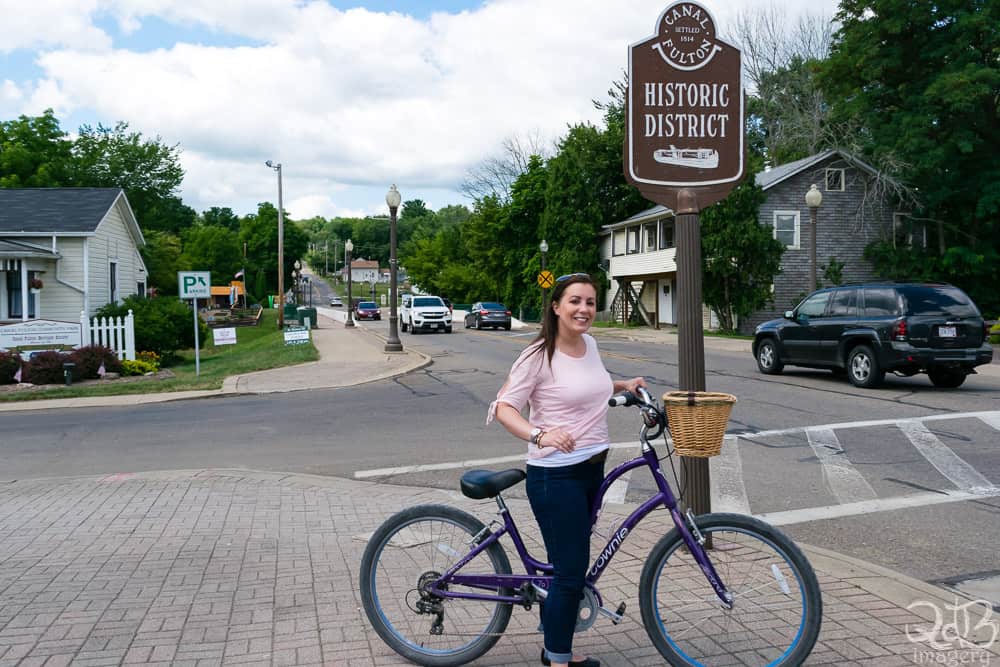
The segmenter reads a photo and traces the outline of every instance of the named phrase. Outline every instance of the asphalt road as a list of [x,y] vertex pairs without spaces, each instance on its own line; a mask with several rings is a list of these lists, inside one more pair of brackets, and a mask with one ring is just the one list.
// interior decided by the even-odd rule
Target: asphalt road
[[[397,379],[337,390],[169,403],[123,408],[5,413],[0,445],[0,479],[226,466],[353,477],[359,474],[393,483],[454,489],[467,461],[523,454],[524,444],[511,438],[498,424],[484,425],[487,408],[519,351],[530,339],[530,333],[466,331],[459,322],[453,334],[401,334],[403,343],[433,356],[433,365]],[[893,510],[879,505],[837,517],[785,522],[784,529],[800,540],[876,562],[928,581],[945,582],[1000,574],[995,535],[1000,534],[1000,499],[993,497],[937,504],[920,500],[953,491],[959,485],[931,463],[939,449],[919,449],[897,420],[914,420],[990,485],[1000,485],[1000,429],[974,417],[921,421],[928,417],[1000,410],[1000,382],[989,376],[973,376],[958,390],[937,390],[924,378],[889,378],[884,389],[859,391],[827,372],[793,371],[777,377],[760,376],[749,355],[706,352],[707,388],[737,394],[729,432],[781,431],[758,439],[741,439],[739,473],[749,511],[794,519],[798,510],[820,506],[852,507],[859,500],[904,500],[913,503]],[[677,387],[676,347],[605,339],[601,345],[607,367],[614,377],[646,376],[656,395]],[[638,422],[633,410],[619,409],[609,415],[612,440],[623,445],[637,440]],[[641,470],[634,473],[624,501],[637,502],[652,488]],[[837,423],[835,444],[811,441],[804,428]],[[846,483],[830,476],[830,451],[848,472]],[[431,463],[443,466],[438,470],[408,473],[404,467]],[[619,463],[634,450],[615,448],[612,460]],[[371,470],[405,469],[373,476]],[[388,328],[385,320],[368,326]]]

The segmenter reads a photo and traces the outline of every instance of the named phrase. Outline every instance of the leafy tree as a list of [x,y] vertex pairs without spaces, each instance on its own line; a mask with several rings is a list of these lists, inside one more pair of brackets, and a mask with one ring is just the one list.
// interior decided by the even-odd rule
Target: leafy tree
[[165,145],[161,138],[147,139],[140,132],[130,131],[128,123],[120,121],[113,127],[83,125],[73,146],[72,179],[75,185],[91,187],[122,187],[140,223],[146,229],[161,229],[177,231],[185,226],[181,221],[172,222],[171,213],[181,213],[185,216],[192,211],[188,224],[194,221],[193,211],[175,208],[179,200],[172,204],[166,203],[176,195],[184,174],[179,162],[180,147]]
[[[257,269],[265,271],[267,290],[271,293],[276,293],[278,282],[278,223],[277,208],[269,202],[258,203],[258,213],[245,216],[241,221],[239,242],[247,244],[247,254],[246,267],[251,270]],[[308,247],[308,236],[292,221],[285,215],[284,220],[284,235],[283,244],[284,284],[286,291],[291,285],[291,273],[295,260],[304,258]]]
[[772,237],[771,227],[758,224],[758,211],[765,198],[763,190],[756,186],[752,172],[726,198],[701,212],[700,219],[702,235],[703,300],[719,317],[720,328],[724,331],[735,332],[737,322],[765,306],[770,300],[772,283],[780,268],[780,260],[784,250],[783,244]]
[[201,214],[201,222],[207,226],[214,226],[223,227],[238,233],[240,226],[240,218],[228,207],[212,207]]
[[40,117],[21,116],[16,120],[0,122],[0,187],[9,188],[36,187],[55,187],[67,185],[69,180],[68,174],[71,157],[72,142],[67,139],[51,109],[47,109]]
[[225,227],[212,225],[193,226],[182,234],[183,250],[180,261],[186,270],[208,270],[212,272],[213,283],[226,286],[242,266],[241,245],[237,233]]
[[176,296],[178,292],[177,272],[181,269],[181,256],[182,248],[180,238],[175,234],[153,230],[144,234],[146,243],[141,252],[148,271],[149,285],[155,287],[159,294]]
[[258,269],[255,276],[254,287],[254,298],[260,303],[265,303],[266,297],[269,293],[266,280],[266,272],[262,269]]
[[[934,2],[912,2],[908,0],[842,0],[836,19],[841,23],[820,79],[836,121],[856,123],[865,130],[858,136],[863,156],[873,160],[890,159],[901,166],[903,175],[919,195],[923,210],[915,212],[938,225],[938,252],[943,266],[971,269],[955,277],[962,287],[972,287],[980,257],[986,259],[1000,246],[1000,165],[994,156],[1000,141],[1000,67],[996,66],[1000,45],[1000,3],[981,0],[942,0]],[[950,252],[954,246],[963,246],[963,251]],[[996,285],[996,271],[988,282]],[[952,257],[945,263],[946,247]]]

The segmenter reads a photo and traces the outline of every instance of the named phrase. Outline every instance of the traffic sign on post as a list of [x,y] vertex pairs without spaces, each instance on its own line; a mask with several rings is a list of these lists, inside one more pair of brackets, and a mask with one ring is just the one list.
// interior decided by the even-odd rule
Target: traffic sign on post
[[211,285],[210,272],[204,271],[192,271],[190,272],[178,272],[179,288],[179,298],[186,299],[211,298]]
[[202,298],[211,299],[211,285],[210,272],[204,271],[194,271],[190,272],[178,272],[179,292],[179,299],[192,299],[192,305],[194,328],[195,357],[196,365],[196,377],[200,375],[200,349],[197,299]]
[[537,281],[540,286],[545,289],[551,288],[555,284],[555,280],[552,271],[544,270],[539,273],[537,277]]

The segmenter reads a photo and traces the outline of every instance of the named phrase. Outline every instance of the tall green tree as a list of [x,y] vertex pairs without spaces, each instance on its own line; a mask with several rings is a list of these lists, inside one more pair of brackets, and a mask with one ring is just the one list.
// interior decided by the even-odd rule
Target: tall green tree
[[214,225],[200,225],[186,229],[182,235],[183,247],[180,263],[188,270],[207,270],[212,272],[212,282],[217,285],[228,285],[235,275],[242,267],[241,243],[237,233],[225,227]]
[[223,227],[235,232],[239,232],[240,222],[240,218],[228,207],[219,207],[215,206],[205,211],[201,214],[201,222],[207,226],[216,226]]
[[39,117],[20,116],[15,120],[0,122],[0,187],[9,188],[38,187],[57,187],[69,184],[70,163],[72,158],[72,143],[63,131],[52,110],[48,109]]
[[[247,256],[246,267],[248,271],[264,270],[267,290],[272,293],[276,293],[278,282],[278,221],[277,208],[269,202],[263,202],[258,205],[258,213],[245,216],[241,219],[239,242],[247,244]],[[308,236],[286,215],[284,219],[283,257],[284,275],[284,286],[287,291],[291,286],[291,273],[295,261],[305,257],[308,246]]]
[[751,172],[726,198],[702,211],[700,217],[702,236],[703,300],[718,316],[721,330],[735,332],[738,321],[763,308],[770,301],[772,285],[775,277],[780,271],[780,260],[784,250],[783,244],[773,238],[771,227],[758,224],[758,211],[765,198],[763,190],[755,184],[754,176]]
[[177,232],[194,222],[194,212],[186,207],[176,206],[181,202],[175,197],[182,181],[184,173],[179,161],[180,150],[178,145],[168,146],[160,137],[146,138],[139,132],[130,130],[127,122],[119,121],[113,127],[84,125],[73,144],[72,181],[74,185],[90,187],[122,187],[143,229],[159,229]]
[[165,295],[178,295],[178,289],[177,272],[182,269],[180,257],[182,252],[181,240],[177,235],[167,232],[153,230],[144,234],[146,245],[140,250],[147,268],[150,287],[155,287],[158,293]]
[[[822,68],[820,80],[832,105],[832,115],[838,122],[856,122],[864,131],[858,136],[864,156],[875,161],[893,161],[918,194],[923,209],[914,213],[937,228],[938,253],[961,245],[963,256],[983,257],[1000,246],[1000,164],[995,157],[1000,141],[1000,31],[1000,4],[992,0],[938,0],[929,3],[906,0],[842,0],[836,18],[840,23],[830,55]],[[971,286],[971,277],[963,286]]]

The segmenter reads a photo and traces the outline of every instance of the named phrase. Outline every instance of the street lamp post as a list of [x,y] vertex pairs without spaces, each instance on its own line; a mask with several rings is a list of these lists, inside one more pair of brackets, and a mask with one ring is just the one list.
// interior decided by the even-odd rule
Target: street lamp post
[[[541,272],[544,273],[546,269],[546,257],[549,247],[545,239],[544,239],[539,243],[539,248],[541,255]],[[541,316],[541,320],[544,325],[545,317],[548,307],[547,297],[548,291],[546,287],[542,287],[542,292],[543,300],[542,304],[543,306]]]
[[390,293],[389,297],[390,303],[389,333],[384,348],[385,352],[401,352],[403,348],[398,335],[397,290],[397,272],[398,268],[397,255],[397,211],[401,201],[401,196],[394,183],[386,195],[386,202],[389,208],[390,214]]
[[296,301],[296,305],[302,305],[303,298],[302,289],[302,281],[301,264],[299,260],[294,261],[294,274],[295,278],[294,293]]
[[806,203],[809,208],[810,214],[811,229],[810,236],[810,264],[809,287],[810,293],[817,289],[817,259],[816,255],[817,249],[817,222],[818,210],[822,202],[822,194],[816,184],[812,184],[809,190],[805,196]]
[[353,303],[352,298],[352,281],[351,254],[353,250],[353,243],[349,238],[345,244],[347,278],[348,294],[348,303],[347,318],[345,323],[345,327],[355,327],[352,316]]
[[284,286],[283,255],[283,214],[282,191],[282,167],[281,163],[274,164],[271,160],[267,160],[264,164],[277,172],[278,182],[278,324],[279,328],[283,328],[284,322]]

